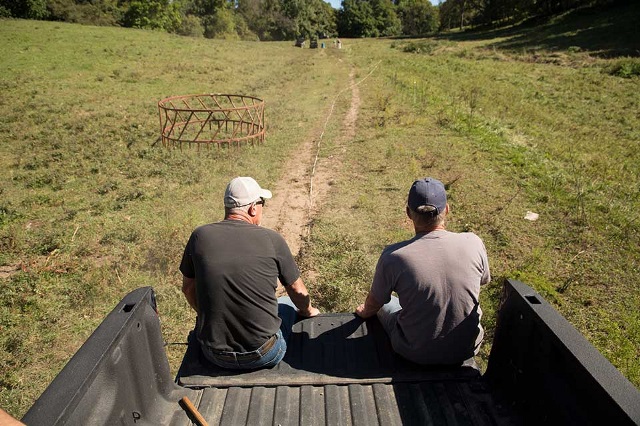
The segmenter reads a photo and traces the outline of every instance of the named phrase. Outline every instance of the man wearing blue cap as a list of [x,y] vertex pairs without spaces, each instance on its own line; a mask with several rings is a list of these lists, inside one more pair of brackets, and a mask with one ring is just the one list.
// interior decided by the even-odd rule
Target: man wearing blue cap
[[[436,179],[424,178],[413,183],[408,194],[406,213],[413,223],[415,235],[412,239],[391,245],[384,249],[379,259],[370,291],[364,303],[356,308],[356,314],[363,318],[369,318],[376,314],[388,335],[394,350],[408,360],[424,365],[459,365],[477,353],[484,334],[480,322],[482,312],[479,305],[480,286],[490,281],[490,272],[486,250],[481,239],[473,233],[455,233],[445,230],[445,217],[450,212],[444,185]],[[396,292],[398,297],[392,296],[391,292]]]
[[[274,366],[282,360],[287,348],[287,341],[297,314],[305,317],[316,316],[320,311],[312,306],[308,292],[300,276],[300,272],[283,237],[275,231],[260,226],[265,201],[272,197],[271,191],[262,188],[252,177],[236,177],[228,185],[224,195],[225,217],[223,221],[200,226],[194,230],[185,248],[180,267],[183,277],[182,290],[189,304],[197,313],[195,334],[206,359],[218,366],[231,369],[251,369]],[[289,296],[276,299],[275,294],[278,278]]]

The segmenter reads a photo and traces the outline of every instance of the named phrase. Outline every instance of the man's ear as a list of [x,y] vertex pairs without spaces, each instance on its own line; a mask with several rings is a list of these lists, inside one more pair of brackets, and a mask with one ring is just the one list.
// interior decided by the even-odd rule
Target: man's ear
[[248,214],[252,217],[255,217],[257,214],[257,207],[255,203],[254,203],[252,204],[251,204],[248,210]]
[[409,207],[407,205],[405,209],[407,217],[412,220],[411,211]]
[[448,215],[450,211],[450,208],[449,203],[446,203],[445,211],[445,215]]

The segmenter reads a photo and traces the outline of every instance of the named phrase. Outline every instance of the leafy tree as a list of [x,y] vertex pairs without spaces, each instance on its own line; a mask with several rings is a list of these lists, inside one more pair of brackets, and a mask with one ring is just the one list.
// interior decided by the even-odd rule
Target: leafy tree
[[589,3],[594,4],[602,4],[611,0],[445,0],[440,6],[441,29],[447,29],[457,27],[462,28],[467,25],[493,25],[521,20],[533,16],[546,16],[563,12]]
[[48,17],[48,11],[46,5],[46,0],[0,0],[0,9],[4,10],[3,14],[9,13],[11,17],[29,19],[44,19]]
[[299,36],[333,35],[337,33],[343,36],[358,37],[373,37],[403,34],[415,36],[434,32],[439,18],[440,29],[461,28],[470,25],[493,25],[517,21],[530,17],[551,15],[587,4],[605,4],[622,3],[629,0],[444,0],[437,8],[431,5],[430,0],[343,0],[341,9],[337,12],[324,0],[0,0],[0,17],[13,17],[31,19],[46,19],[97,25],[115,25],[162,30],[183,35],[268,40],[290,39]]
[[402,24],[395,10],[395,6],[391,0],[370,0],[372,4],[376,21],[376,28],[380,36],[393,36],[401,34]]
[[439,26],[439,13],[437,8],[431,4],[430,0],[403,0],[398,7],[398,13],[402,24],[403,34],[412,36],[416,36],[435,32]]
[[[216,11],[221,8],[226,7],[230,2],[227,0],[190,0],[187,7],[188,12],[193,14],[199,16],[215,15]],[[234,2],[231,3],[235,4]]]
[[479,15],[485,0],[445,0],[445,2],[440,4],[440,15],[441,29],[449,29],[458,27],[461,29],[466,25],[475,21],[477,15]]
[[216,9],[213,14],[205,15],[203,18],[204,30],[204,34],[206,38],[238,39],[238,35],[236,31],[235,19],[232,10],[224,6],[223,7]]
[[309,23],[309,16],[312,12],[310,8],[312,2],[303,0],[281,0],[281,8],[283,15],[291,21],[293,25],[293,33],[289,36],[298,36],[300,35],[309,36],[311,31]]
[[325,35],[329,37],[337,33],[337,11],[328,3],[322,0],[318,0],[319,5],[316,14],[317,19],[315,24],[315,31],[319,34]]
[[96,25],[114,26],[121,22],[124,11],[124,9],[119,7],[117,0],[95,0],[91,1],[69,0],[47,0],[47,7],[49,14],[49,19],[59,21]]
[[258,36],[260,40],[275,40],[282,39],[284,35],[282,23],[285,19],[281,9],[281,3],[277,0],[238,0],[237,13],[242,16],[252,32]]
[[296,36],[300,35],[308,37],[313,37],[323,33],[330,34],[334,32],[335,28],[335,15],[330,5],[321,0],[282,0],[283,9],[284,15],[294,23],[294,31]]
[[479,4],[479,21],[483,23],[500,22],[515,17],[515,7],[519,0],[485,0]]
[[242,40],[254,41],[259,40],[258,36],[251,30],[242,15],[238,13],[234,13],[235,28],[238,35]]
[[204,28],[204,36],[208,38],[238,38],[238,34],[236,30],[236,24],[237,20],[235,10],[236,2],[231,0],[188,0],[184,8],[184,13],[193,15],[199,17]]
[[290,39],[301,35],[309,37],[319,34],[334,34],[336,30],[335,13],[329,4],[321,0],[238,0],[237,11],[244,19],[250,30],[262,40],[275,40]]
[[177,31],[177,34],[185,36],[196,37],[203,37],[204,33],[204,27],[200,18],[194,15],[188,14],[182,19],[181,24]]
[[400,21],[395,11],[393,3],[389,0],[343,0],[342,7],[338,15],[338,31],[342,36],[353,37],[372,37],[396,35],[400,33],[401,27]]
[[338,15],[338,31],[341,36],[350,37],[367,37],[378,36],[377,32],[375,19],[373,15],[373,9],[368,1],[354,0],[343,0],[341,9]]
[[177,32],[180,28],[182,24],[182,12],[181,14],[179,3],[175,3],[170,0],[143,0],[141,1],[134,1],[130,2],[127,9],[122,18],[122,23],[124,27],[143,28],[154,30],[164,30],[170,32]]

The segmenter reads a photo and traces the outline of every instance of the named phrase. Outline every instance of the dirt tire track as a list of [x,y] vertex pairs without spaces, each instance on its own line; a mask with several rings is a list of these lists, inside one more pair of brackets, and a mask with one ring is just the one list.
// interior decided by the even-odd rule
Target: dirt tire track
[[[280,232],[288,243],[294,257],[298,255],[303,242],[309,235],[311,222],[318,212],[318,208],[329,195],[330,189],[334,179],[341,166],[341,154],[345,152],[344,148],[325,159],[319,159],[314,167],[315,158],[318,151],[318,143],[324,129],[326,117],[325,113],[318,124],[306,139],[304,143],[295,150],[285,165],[285,173],[272,189],[274,197],[268,202],[262,225]],[[352,69],[349,76],[349,84],[351,91],[351,102],[350,107],[343,119],[342,126],[336,145],[342,147],[355,137],[356,123],[361,102],[358,87],[354,82],[355,70]]]

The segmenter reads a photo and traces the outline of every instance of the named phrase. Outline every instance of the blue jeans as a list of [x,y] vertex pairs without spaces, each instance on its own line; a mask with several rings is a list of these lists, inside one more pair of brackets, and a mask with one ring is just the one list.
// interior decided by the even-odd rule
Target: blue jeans
[[382,308],[378,311],[377,316],[384,329],[390,338],[396,331],[397,316],[402,308],[397,297],[392,296],[389,302],[382,306]]
[[266,351],[262,348],[271,342],[266,343],[261,347],[253,351],[245,352],[214,352],[207,346],[201,345],[203,353],[206,359],[212,363],[220,367],[230,369],[253,369],[276,366],[284,357],[287,347],[287,342],[292,332],[292,328],[297,318],[297,312],[295,306],[288,296],[278,297],[278,315],[282,321],[280,328],[275,336],[275,342],[271,348]]

